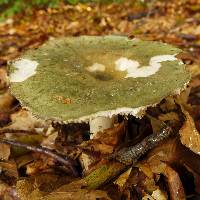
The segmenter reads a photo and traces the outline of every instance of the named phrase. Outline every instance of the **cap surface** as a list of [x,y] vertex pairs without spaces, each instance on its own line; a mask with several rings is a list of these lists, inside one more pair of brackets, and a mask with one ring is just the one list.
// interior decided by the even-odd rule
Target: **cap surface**
[[183,89],[190,78],[189,74],[185,69],[185,65],[175,57],[181,50],[165,44],[157,42],[143,41],[135,39],[133,40],[120,36],[82,36],[80,37],[71,37],[53,40],[48,42],[36,50],[32,50],[28,52],[21,58],[13,62],[10,67],[10,71],[11,91],[21,103],[29,109],[33,114],[45,119],[52,119],[64,122],[73,121],[86,121],[95,116],[109,116],[120,113],[125,114],[131,114],[139,117],[146,107],[158,103],[168,95],[172,95]]

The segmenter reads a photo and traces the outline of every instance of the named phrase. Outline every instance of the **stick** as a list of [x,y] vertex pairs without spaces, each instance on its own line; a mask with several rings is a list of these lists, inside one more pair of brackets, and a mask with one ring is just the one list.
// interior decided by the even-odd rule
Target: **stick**
[[122,163],[126,165],[130,165],[136,163],[140,157],[146,153],[148,151],[152,149],[156,146],[162,141],[169,136],[172,132],[171,128],[167,126],[166,126],[162,128],[160,132],[156,134],[152,134],[143,139],[141,142],[133,146],[124,148],[112,155],[112,159],[113,158]]
[[11,145],[27,149],[28,150],[40,153],[45,154],[53,158],[59,162],[63,164],[68,167],[73,174],[74,176],[78,176],[78,173],[73,166],[75,165],[73,164],[75,164],[73,160],[65,157],[65,158],[62,156],[46,148],[42,147],[37,147],[32,145],[26,144],[20,142],[9,140],[2,139],[4,140],[0,140],[0,143],[8,144]]
[[[157,134],[152,134],[141,141],[140,143],[130,147],[124,148],[107,158],[109,159],[110,161],[96,169],[83,179],[87,182],[87,188],[92,189],[96,189],[100,187],[102,185],[115,178],[129,166],[134,165],[142,155],[143,155],[149,150],[150,150],[160,143],[163,140],[169,137],[172,132],[171,128],[167,126],[166,126]],[[113,161],[111,161],[112,158]]]

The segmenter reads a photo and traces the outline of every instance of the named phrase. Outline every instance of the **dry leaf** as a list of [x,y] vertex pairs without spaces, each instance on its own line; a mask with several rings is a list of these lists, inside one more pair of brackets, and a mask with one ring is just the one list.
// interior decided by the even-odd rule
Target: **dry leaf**
[[0,159],[4,160],[8,160],[8,159],[10,155],[10,145],[5,144],[1,143],[0,144]]
[[175,112],[171,112],[164,114],[160,114],[159,116],[159,120],[164,121],[174,120],[179,121],[179,117],[177,113]]
[[178,199],[183,200],[181,199],[186,199],[183,186],[181,182],[180,178],[177,172],[172,169],[172,168],[167,165],[166,166],[165,171],[163,172],[164,174],[167,178],[168,185],[170,193],[170,196],[172,200],[176,200]]
[[55,165],[55,160],[52,158],[42,154],[35,154],[34,153],[35,157],[34,161],[26,166],[26,174],[28,175],[32,175],[42,171],[50,168],[50,167]]
[[121,139],[125,132],[125,125],[123,121],[122,123],[118,124],[113,128],[105,130],[102,134],[102,132],[97,133],[93,138],[93,140],[100,140],[101,142],[102,143],[107,145],[114,146],[118,144],[121,140]]
[[14,97],[9,93],[11,92],[7,92],[3,94],[0,94],[0,111],[3,112],[9,112],[12,106],[14,99]]
[[79,146],[84,149],[91,150],[94,152],[99,152],[103,154],[105,154],[112,153],[114,149],[115,146],[120,142],[122,137],[125,133],[125,130],[124,123],[121,123],[114,127],[115,128],[105,130],[102,134],[102,132],[97,133],[94,138],[88,141],[84,142]]
[[21,130],[32,131],[36,131],[38,127],[39,128],[43,128],[47,126],[48,124],[47,122],[46,125],[44,121],[33,116],[30,112],[25,109],[21,109],[21,110],[12,114],[11,115],[11,124],[8,126],[3,128],[8,129]]
[[1,182],[0,183],[0,199],[3,200],[19,200],[19,198],[16,193],[16,191],[14,187],[8,185],[8,184]]
[[30,195],[32,192],[33,190],[34,192],[34,186],[33,181],[31,181],[27,179],[22,179],[24,180],[18,180],[16,184],[16,188],[18,196],[19,196],[20,200],[28,200]]
[[194,152],[200,155],[200,135],[195,126],[194,120],[193,119],[187,111],[183,110],[184,114],[186,118],[186,120],[179,132],[180,136],[181,143],[187,147]]
[[159,189],[158,189],[154,191],[153,192],[151,195],[147,194],[141,199],[143,200],[167,200],[167,196],[164,194],[166,193],[164,193]]
[[113,183],[117,185],[118,185],[120,190],[124,190],[123,189],[128,179],[132,169],[132,167],[130,168],[118,177]]
[[11,161],[1,162],[0,163],[0,167],[2,171],[3,171],[6,176],[11,177],[18,178],[18,173],[16,164],[12,159]]
[[94,200],[98,199],[111,200],[111,199],[107,194],[105,191],[97,190],[93,190],[79,189],[75,191],[59,192],[54,192],[48,195],[38,199],[39,200],[58,200],[59,197],[59,200]]
[[7,71],[5,69],[1,68],[0,69],[0,91],[5,88],[8,87],[8,80]]

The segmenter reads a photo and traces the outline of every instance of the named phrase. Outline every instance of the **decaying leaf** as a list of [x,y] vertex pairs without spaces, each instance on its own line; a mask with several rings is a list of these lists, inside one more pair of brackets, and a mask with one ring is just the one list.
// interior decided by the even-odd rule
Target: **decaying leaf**
[[0,94],[0,108],[1,112],[9,112],[11,110],[14,99],[14,97],[9,93],[11,92],[6,92],[2,94]]
[[116,162],[112,162],[108,163],[99,163],[97,166],[97,168],[84,178],[84,180],[87,184],[87,188],[91,189],[95,189],[99,188],[99,187],[107,182],[114,177],[118,176],[122,170],[123,170],[125,166],[123,164]]
[[0,143],[0,159],[4,160],[8,160],[8,159],[10,155],[10,146],[9,145]]
[[5,200],[20,200],[18,196],[17,195],[16,191],[14,187],[10,186],[7,184],[1,181],[0,182],[0,199]]
[[[183,186],[179,176],[177,172],[173,170],[170,166],[163,162],[159,160],[153,159],[147,161],[148,163],[149,169],[147,170],[151,170],[154,175],[155,173],[154,178],[156,174],[161,174],[165,176],[166,177],[166,181],[170,192],[170,199],[176,200],[177,199],[185,199],[185,195]],[[160,192],[160,195],[165,197],[166,199],[166,194],[162,193],[158,187],[157,189],[155,189],[151,195],[156,197],[157,195],[158,197]],[[144,171],[144,167],[141,167],[144,165],[140,165],[139,168],[140,169]],[[150,185],[147,185],[147,189],[149,188],[150,190]],[[152,180],[152,179],[153,178],[149,179]],[[147,166],[146,163],[145,165]],[[156,191],[158,192],[155,192]]]
[[58,135],[58,131],[56,130],[51,126],[49,127],[48,128],[45,134],[45,136],[47,137],[43,138],[43,140],[41,144],[41,146],[51,149],[55,149],[55,141]]
[[92,155],[96,153],[95,152],[99,154],[109,154],[113,152],[114,148],[118,145],[125,133],[125,126],[123,121],[122,123],[118,124],[113,128],[111,129],[107,129],[106,131],[97,133],[95,135],[91,140],[83,142],[80,146],[85,152],[83,152],[80,156],[80,161],[83,167],[84,172],[85,171],[89,170],[91,164],[100,159],[99,155],[98,157]]
[[165,121],[174,120],[179,121],[179,117],[177,113],[175,112],[170,112],[165,114],[161,114],[160,113],[159,118],[161,121]]
[[121,191],[124,187],[124,186],[128,179],[131,172],[132,168],[129,168],[129,169],[118,177],[114,182],[114,184],[118,185],[118,186]]
[[79,190],[72,191],[54,192],[48,195],[38,199],[39,200],[57,200],[59,196],[59,200],[67,200],[65,199],[72,200],[89,200],[100,199],[111,200],[111,198],[107,195],[105,191],[96,190],[78,189]]
[[167,197],[166,196],[161,190],[157,189],[154,191],[153,192],[150,196],[150,194],[146,194],[142,199],[143,200],[167,200]]
[[168,185],[170,193],[170,196],[172,200],[183,199],[187,198],[186,197],[185,195],[183,186],[179,176],[177,172],[167,165],[166,166],[165,171],[163,172],[164,174],[167,178]]
[[43,128],[49,124],[45,124],[43,120],[38,119],[35,117],[29,112],[25,109],[21,109],[20,111],[16,112],[11,115],[11,121],[12,121],[10,125],[4,128],[7,129],[22,130],[33,131],[38,130],[35,128]]
[[167,200],[166,194],[160,190],[158,189],[154,191],[153,192],[151,196],[156,200]]
[[12,177],[16,179],[19,177],[19,176],[16,164],[14,160],[9,160],[11,161],[2,162],[4,161],[0,162],[0,167],[2,171],[0,172],[3,173],[8,177]]
[[55,165],[55,160],[52,158],[48,157],[45,155],[41,155],[35,154],[35,158],[33,162],[32,162],[26,166],[27,170],[26,168],[26,174],[28,175],[37,174],[35,173],[40,172],[44,170],[48,169],[52,166]]
[[200,155],[200,135],[195,126],[195,124],[192,117],[190,115],[186,110],[183,110],[184,114],[186,118],[186,120],[179,132],[180,135],[180,139],[183,145],[184,145],[190,149],[194,152]]
[[7,74],[7,71],[5,69],[1,68],[0,69],[0,92],[6,88],[8,87],[9,81]]
[[34,189],[34,187],[33,182],[31,182],[25,179],[21,180],[18,180],[16,185],[17,193],[21,200],[28,200],[29,197],[31,193]]
[[[92,200],[99,198],[101,199],[110,200],[110,198],[105,191],[97,190],[92,190],[82,189],[80,188],[87,184],[85,182],[81,180],[79,181],[75,181],[71,183],[58,187],[60,183],[59,182],[58,177],[46,174],[45,176],[45,174],[41,176],[43,177],[38,177],[20,180],[17,183],[17,192],[21,200],[55,200],[59,199],[60,200],[64,199],[79,200],[83,200],[87,199]],[[56,183],[58,183],[58,186],[56,186]],[[48,184],[51,182],[53,184]],[[52,188],[49,187],[52,186]]]
[[125,130],[124,123],[123,123],[116,125],[114,128],[106,130],[107,131],[97,133],[94,138],[88,141],[84,142],[80,145],[83,149],[91,150],[95,152],[100,152],[103,154],[105,154],[112,153],[117,144],[119,143],[122,138],[123,134],[124,136]]

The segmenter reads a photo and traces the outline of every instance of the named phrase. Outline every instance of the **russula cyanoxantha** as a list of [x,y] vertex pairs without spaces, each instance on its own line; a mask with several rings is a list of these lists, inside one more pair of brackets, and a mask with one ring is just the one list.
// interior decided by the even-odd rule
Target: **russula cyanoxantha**
[[130,39],[120,36],[82,36],[80,37],[70,37],[51,40],[36,50],[32,50],[28,52],[19,59],[11,63],[10,79],[11,83],[11,91],[21,103],[22,105],[27,107],[33,114],[45,119],[55,120],[59,122],[66,123],[73,122],[77,123],[85,121],[90,123],[90,129],[92,133],[101,130],[112,127],[114,122],[113,117],[119,114],[126,115],[130,114],[136,117],[142,117],[147,107],[154,105],[158,103],[167,96],[176,94],[185,88],[187,83],[189,82],[190,76],[181,60],[176,57],[182,50],[159,42],[142,41],[138,39]]

